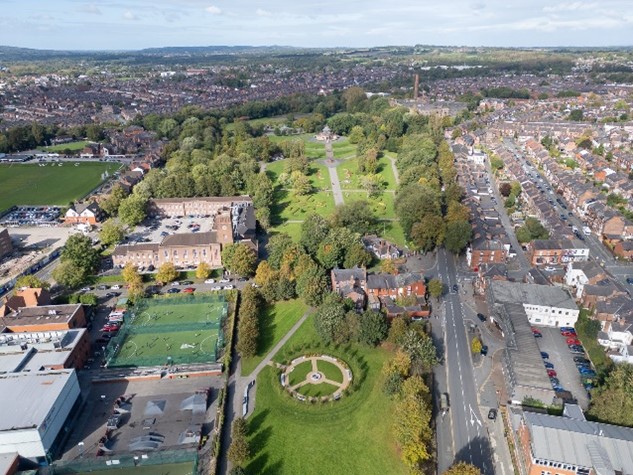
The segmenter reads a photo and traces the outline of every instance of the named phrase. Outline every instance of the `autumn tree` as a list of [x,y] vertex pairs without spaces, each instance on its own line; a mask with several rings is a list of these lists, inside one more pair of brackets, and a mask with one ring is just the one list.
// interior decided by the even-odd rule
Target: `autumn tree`
[[472,338],[471,343],[471,349],[472,353],[477,355],[481,353],[482,348],[482,344],[480,338],[476,336]]
[[431,279],[428,283],[428,291],[430,296],[435,298],[439,300],[442,294],[444,289],[443,290],[444,285],[442,281],[438,279],[434,278],[435,279]]
[[50,289],[50,283],[43,280],[39,278],[33,274],[28,275],[23,275],[17,278],[15,284],[14,288],[19,289],[24,287],[33,288],[39,288]]
[[156,274],[156,279],[157,281],[165,283],[174,281],[178,278],[179,274],[178,270],[175,268],[174,264],[170,262],[166,262],[160,266]]
[[254,250],[246,244],[240,243],[230,244],[225,246],[221,254],[223,266],[230,272],[243,276],[249,276],[253,275],[256,269],[257,261],[257,257]]
[[99,233],[99,237],[102,243],[107,246],[118,243],[122,241],[124,236],[124,231],[122,226],[118,223],[111,219],[107,219],[102,225],[101,229]]
[[198,264],[196,271],[196,278],[202,280],[206,279],[210,276],[212,271],[210,267],[206,262],[203,261]]
[[61,262],[52,272],[52,276],[56,282],[64,286],[72,289],[80,286],[84,282],[87,277],[86,270],[80,267],[74,262],[70,260],[66,260]]
[[402,460],[412,473],[422,473],[421,468],[423,463],[432,457],[431,445],[433,434],[431,423],[431,408],[429,391],[420,376],[412,376],[404,381],[400,395],[394,409],[393,426],[396,438],[400,447]]
[[242,467],[250,457],[251,453],[247,437],[247,425],[243,417],[236,417],[232,423],[231,438],[231,442],[227,454],[229,460],[234,466]]
[[393,275],[395,275],[398,273],[398,269],[396,264],[394,260],[392,259],[384,259],[380,261],[380,268],[381,272],[386,273]]
[[395,345],[400,346],[407,332],[408,328],[408,321],[403,317],[397,317],[392,320],[389,328],[387,341]]
[[633,393],[631,390],[633,382],[633,365],[626,363],[620,363],[615,365],[613,370],[606,377],[604,383],[592,392],[592,398],[589,410],[589,414],[592,418],[615,425],[633,427]]
[[481,473],[480,469],[473,465],[465,462],[458,462],[450,467],[447,471],[445,471],[443,475],[480,475]]

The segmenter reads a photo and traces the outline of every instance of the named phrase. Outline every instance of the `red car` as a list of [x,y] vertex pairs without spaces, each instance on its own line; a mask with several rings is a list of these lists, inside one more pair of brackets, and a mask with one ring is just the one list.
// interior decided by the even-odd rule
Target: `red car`
[[195,288],[189,287],[186,288],[181,291],[184,293],[193,293],[195,292]]
[[564,331],[566,332],[561,332],[561,335],[567,337],[576,337],[576,333],[574,332]]
[[566,340],[568,345],[581,345],[581,343],[578,339],[571,337],[573,338],[569,338]]
[[119,328],[117,327],[104,327],[99,331],[106,332],[118,332]]
[[547,371],[548,377],[556,377],[557,375],[556,371],[551,369]]

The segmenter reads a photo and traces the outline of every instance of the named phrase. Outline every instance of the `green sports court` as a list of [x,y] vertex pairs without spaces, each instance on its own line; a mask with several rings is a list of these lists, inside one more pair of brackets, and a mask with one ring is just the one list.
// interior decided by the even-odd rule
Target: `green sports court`
[[146,299],[142,299],[127,311],[124,317],[124,323],[118,335],[111,340],[106,349],[106,361],[108,367],[133,367],[216,363],[224,344],[223,328],[228,312],[228,304],[221,294],[204,296],[174,296]]

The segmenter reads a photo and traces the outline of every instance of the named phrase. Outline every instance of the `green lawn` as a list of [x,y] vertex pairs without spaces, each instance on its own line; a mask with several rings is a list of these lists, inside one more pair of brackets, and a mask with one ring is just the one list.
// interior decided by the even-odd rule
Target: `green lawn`
[[[349,158],[337,167],[337,171],[341,185],[342,190],[351,189],[362,189],[361,182],[362,174],[358,171],[357,160],[353,158]],[[381,174],[383,178],[383,185],[385,190],[395,190],[396,188],[395,178],[393,172],[389,159],[385,157],[381,157],[378,161],[378,166],[377,173]]]
[[67,150],[76,151],[81,150],[86,147],[86,145],[90,143],[89,141],[77,141],[51,146],[41,148],[43,151],[52,153],[57,152],[61,152]]
[[274,225],[278,225],[290,220],[304,220],[309,214],[314,213],[324,216],[328,216],[332,214],[335,208],[334,199],[332,193],[323,191],[303,196],[295,196],[290,191],[278,189],[275,192],[275,203],[271,208],[272,216],[271,220]]
[[379,235],[393,243],[399,246],[404,247],[406,244],[406,240],[401,226],[399,222],[395,221],[384,222],[384,221],[380,223],[382,229],[379,229]]
[[336,382],[341,383],[343,382],[343,375],[338,367],[334,364],[327,361],[321,360],[317,360],[317,365],[318,371],[322,373],[326,379]]
[[292,238],[294,242],[299,242],[301,235],[301,229],[302,223],[296,222],[285,222],[271,228],[270,230],[271,234],[282,233],[286,233]]
[[[310,163],[307,174],[314,188],[318,190],[329,189],[330,187],[329,174],[327,169],[325,166],[315,163]],[[286,160],[280,160],[275,162],[268,164],[266,168],[266,172],[271,179],[276,183],[280,175],[286,171]]]
[[312,370],[312,361],[305,361],[300,363],[294,367],[293,371],[289,375],[289,385],[293,386],[301,382],[305,381],[307,376]]
[[299,298],[294,300],[283,301],[267,306],[260,318],[260,334],[258,342],[258,350],[256,356],[242,359],[242,376],[248,376],[263,359],[267,353],[271,350],[301,317],[308,308]]
[[332,395],[339,388],[335,386],[328,383],[322,383],[318,384],[307,384],[299,388],[298,392],[308,397],[319,397]]
[[66,205],[70,202],[79,199],[96,187],[102,182],[102,174],[106,171],[111,174],[117,171],[120,165],[115,163],[89,163],[81,162],[77,167],[71,162],[61,162],[53,164],[49,163],[45,166],[17,164],[0,165],[0,211],[15,205]]
[[276,361],[281,362],[306,353],[325,353],[341,358],[351,365],[357,390],[337,401],[321,404],[308,404],[292,399],[280,386],[278,372],[271,367],[266,367],[258,377],[255,413],[248,419],[251,447],[253,457],[246,467],[247,474],[362,474],[397,475],[406,473],[396,448],[390,422],[393,410],[393,402],[383,394],[381,368],[390,355],[385,349],[353,345],[341,349],[321,344],[316,334],[311,316],[275,357]]
[[334,157],[342,159],[345,158],[351,158],[356,156],[357,147],[358,146],[350,143],[347,138],[342,138],[344,139],[334,142],[332,145]]

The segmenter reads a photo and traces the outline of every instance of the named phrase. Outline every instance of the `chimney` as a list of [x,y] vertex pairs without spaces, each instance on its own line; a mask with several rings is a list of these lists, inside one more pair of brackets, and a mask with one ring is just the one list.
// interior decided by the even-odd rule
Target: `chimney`
[[414,100],[416,101],[418,100],[419,88],[419,74],[415,74],[414,91]]

